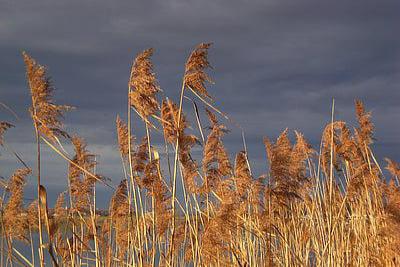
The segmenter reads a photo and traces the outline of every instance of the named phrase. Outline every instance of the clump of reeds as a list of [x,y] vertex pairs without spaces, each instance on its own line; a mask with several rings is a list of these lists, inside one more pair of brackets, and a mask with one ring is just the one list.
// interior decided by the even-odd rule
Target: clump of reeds
[[[32,98],[31,113],[35,129],[38,152],[36,172],[38,179],[38,197],[29,204],[24,201],[25,177],[32,171],[28,168],[16,170],[8,182],[0,181],[5,191],[0,202],[2,233],[0,265],[18,264],[32,266],[50,261],[55,266],[238,266],[396,266],[400,264],[400,234],[400,166],[395,161],[388,159],[386,168],[390,175],[386,177],[373,153],[374,129],[370,114],[359,99],[354,103],[358,125],[353,128],[346,122],[332,119],[326,126],[322,134],[320,152],[316,151],[300,132],[284,130],[275,141],[264,138],[267,162],[264,173],[257,177],[252,168],[252,161],[243,138],[243,151],[237,151],[236,158],[230,155],[224,143],[224,137],[232,131],[243,130],[210,102],[212,98],[205,85],[212,80],[206,72],[210,67],[207,54],[211,44],[202,43],[193,50],[186,61],[179,102],[166,98],[159,104],[157,95],[160,91],[151,60],[153,49],[148,49],[138,54],[132,65],[128,86],[128,120],[116,119],[117,140],[124,175],[117,186],[110,185],[104,177],[96,173],[96,154],[89,152],[83,138],[65,133],[62,121],[63,114],[69,107],[55,104],[52,98],[53,88],[44,68],[24,52],[28,81]],[[68,189],[60,194],[53,207],[48,201],[45,183],[40,180],[40,143],[41,139],[68,163]],[[114,189],[108,210],[97,210],[96,205],[96,182],[100,182]],[[132,136],[132,109],[136,111],[144,124],[146,135],[136,137]],[[68,137],[74,149],[74,156],[70,158],[58,139],[63,136]],[[5,145],[3,133],[14,125],[0,121],[0,145]],[[24,255],[14,240],[23,240],[31,249],[30,255]],[[194,105],[195,124],[190,121],[190,110],[185,108],[186,98]],[[39,231],[39,247],[34,241],[34,231]],[[203,127],[203,117],[207,117],[209,127]],[[163,138],[152,139],[155,134]],[[164,144],[153,141],[164,140]]]

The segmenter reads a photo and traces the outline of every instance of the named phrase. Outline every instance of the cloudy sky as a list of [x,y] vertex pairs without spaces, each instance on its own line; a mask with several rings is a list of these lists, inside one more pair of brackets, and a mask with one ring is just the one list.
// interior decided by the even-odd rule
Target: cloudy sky
[[[285,128],[300,130],[317,148],[322,129],[329,120],[333,97],[336,104],[335,116],[354,125],[354,99],[361,98],[372,112],[376,128],[375,152],[379,157],[387,156],[400,161],[399,125],[400,113],[400,37],[398,29],[400,22],[400,0],[378,0],[349,1],[287,0],[239,1],[235,0],[195,1],[160,0],[134,1],[84,1],[80,0],[60,1],[21,1],[1,0],[0,5],[0,101],[14,109],[19,117],[18,121],[4,109],[0,110],[0,119],[14,122],[17,126],[7,134],[6,140],[30,165],[34,167],[33,130],[27,110],[30,102],[21,53],[24,49],[42,64],[47,66],[56,88],[56,102],[76,106],[76,110],[66,115],[65,121],[68,130],[79,134],[87,140],[90,150],[99,155],[99,171],[110,177],[116,185],[123,175],[116,147],[114,124],[116,113],[126,117],[126,88],[131,61],[138,52],[149,47],[156,48],[153,60],[160,85],[166,95],[177,101],[185,61],[192,48],[200,42],[214,42],[210,52],[210,60],[214,68],[210,74],[216,83],[208,88],[217,106],[232,117],[245,129],[250,156],[258,173],[263,172],[265,157],[261,138],[266,135],[274,138]],[[66,183],[66,164],[55,154],[45,149],[43,166],[45,184],[54,192],[62,191]],[[18,164],[2,149],[0,160],[0,175],[7,177]],[[234,153],[241,149],[240,133],[232,127],[232,133],[226,140],[229,151]],[[137,120],[134,130],[140,137],[143,125]],[[187,111],[192,112],[190,102],[185,102]]]

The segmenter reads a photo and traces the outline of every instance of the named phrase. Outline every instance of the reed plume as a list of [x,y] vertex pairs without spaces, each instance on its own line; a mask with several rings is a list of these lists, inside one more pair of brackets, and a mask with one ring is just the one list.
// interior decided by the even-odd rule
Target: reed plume
[[125,216],[127,215],[127,211],[129,208],[128,198],[127,187],[127,180],[123,179],[119,184],[111,200],[110,207],[110,212],[111,218],[115,218],[119,216]]
[[[328,124],[325,128],[322,135],[322,152],[321,150],[322,167],[323,171],[327,174],[329,174],[330,166],[331,161],[334,169],[340,169],[340,158],[350,161],[355,155],[356,151],[356,145],[353,137],[345,122],[341,121],[337,121]],[[330,158],[332,153],[332,159]]]
[[68,212],[67,212],[65,200],[65,192],[61,192],[58,196],[52,213],[50,217],[50,232],[52,235],[52,239],[55,239],[54,235],[56,234],[59,229],[59,228],[67,219]]
[[129,207],[129,203],[127,189],[127,180],[122,180],[119,185],[112,198],[109,209],[110,211],[110,217],[113,223],[115,231],[115,240],[118,247],[118,258],[122,260],[128,248],[128,237],[127,232],[129,228],[128,227],[129,219],[128,221]]
[[54,88],[49,77],[47,75],[45,66],[40,65],[31,57],[26,52],[22,52],[26,67],[26,73],[32,99],[32,104],[30,111],[33,120],[39,132],[54,142],[61,136],[64,137],[69,137],[66,131],[63,130],[63,124],[61,120],[65,111],[70,110],[72,107],[65,105],[56,105],[53,100],[53,94]]
[[[162,101],[161,112],[162,123],[164,135],[169,143],[174,144],[179,136],[182,136],[184,131],[187,127],[187,124],[185,116],[182,113],[179,119],[180,121],[178,124],[179,111],[178,106],[169,99],[165,99]],[[178,127],[179,124],[179,129]]]
[[129,144],[131,144],[131,147],[134,142],[134,138],[133,136],[129,137],[132,139],[130,143],[128,137],[129,136],[128,131],[127,125],[123,122],[119,116],[118,115],[116,119],[117,137],[120,152],[123,158],[127,159],[129,155]]
[[138,54],[134,61],[131,72],[129,83],[131,90],[129,93],[130,104],[133,106],[144,119],[156,113],[159,109],[159,105],[156,98],[156,93],[160,91],[155,75],[153,71],[153,65],[150,58],[153,54],[153,49],[147,49],[142,52]]
[[27,231],[28,227],[27,222],[23,214],[24,210],[23,205],[23,192],[25,183],[26,176],[30,174],[32,170],[25,168],[16,170],[10,179],[8,187],[9,193],[10,191],[10,196],[4,210],[4,226],[9,237],[16,238],[22,240],[27,241]]
[[[38,200],[36,199],[30,203],[26,209],[27,214],[27,218],[28,224],[31,228],[32,229],[38,229]],[[44,217],[42,213],[42,220],[44,220]]]
[[212,83],[212,81],[208,74],[205,71],[206,69],[211,67],[208,58],[208,50],[212,43],[201,43],[194,49],[187,60],[185,67],[184,81],[184,85],[200,95],[212,99],[205,86],[206,82]]
[[143,187],[147,189],[148,193],[154,200],[155,223],[158,236],[163,235],[168,228],[171,213],[169,205],[170,197],[168,194],[168,189],[163,179],[160,167],[160,163],[157,157],[146,164],[142,181],[141,183]]
[[246,153],[243,150],[236,155],[235,164],[234,176],[237,189],[238,193],[241,197],[245,197],[245,195],[250,187],[251,187],[252,181],[253,183],[252,178],[248,164],[247,157]]
[[400,168],[398,163],[388,158],[385,158],[385,160],[387,163],[386,169],[390,172],[393,177],[400,177]]
[[57,218],[65,218],[65,217],[67,214],[65,199],[65,192],[63,192],[58,195],[54,208],[54,211],[53,216]]
[[178,123],[179,111],[178,107],[171,100],[167,99],[168,100],[163,100],[162,105],[161,111],[162,123],[165,137],[168,142],[172,144],[178,140],[178,149],[179,159],[182,166],[182,170],[185,183],[185,185],[190,192],[194,193],[198,191],[198,187],[196,183],[196,179],[198,176],[198,168],[197,164],[190,155],[192,147],[197,144],[198,140],[196,136],[186,134],[185,131],[188,127],[185,114],[181,114],[180,119],[180,123]]
[[361,100],[356,100],[355,103],[356,110],[357,120],[359,124],[359,127],[355,129],[355,136],[358,143],[359,144],[363,146],[368,146],[372,144],[373,140],[373,136],[374,126],[372,122],[371,121],[371,112],[366,112],[364,106],[364,105]]
[[143,173],[145,170],[148,159],[149,161],[148,146],[148,140],[145,136],[137,147],[133,154],[132,159],[132,166],[133,170],[137,173]]
[[202,246],[203,252],[202,256],[206,265],[214,265],[220,263],[224,266],[228,266],[230,261],[229,259],[232,254],[231,254],[234,250],[231,245],[233,242],[236,231],[238,226],[236,222],[239,204],[237,199],[224,199],[220,207],[217,211],[215,216],[208,222],[202,235]]
[[210,123],[211,121],[211,131],[207,137],[203,153],[203,157],[202,164],[203,172],[206,176],[206,180],[202,190],[207,192],[211,189],[215,188],[218,184],[223,178],[225,176],[232,174],[232,167],[226,150],[223,144],[222,139],[223,135],[228,131],[224,125],[218,123],[215,116],[210,112],[208,112]]
[[[75,154],[74,158],[72,160],[73,163],[69,163],[69,178],[71,194],[74,206],[77,210],[82,211],[87,211],[89,207],[91,197],[93,193],[93,188],[96,181],[104,181],[104,177],[97,175],[94,177],[91,175],[85,175],[87,174],[81,170],[84,169],[92,173],[97,164],[95,160],[95,155],[90,153],[87,149],[87,145],[83,139],[77,136],[73,136],[71,140],[74,146]],[[78,166],[82,168],[76,167]]]
[[170,198],[169,192],[166,186],[160,175],[154,182],[152,188],[152,194],[155,200],[156,228],[157,233],[159,237],[166,233],[167,229],[168,230],[171,217]]
[[273,186],[271,190],[281,204],[286,204],[290,201],[301,198],[301,190],[303,185],[307,182],[305,161],[311,152],[310,147],[305,141],[300,134],[297,134],[297,142],[295,146],[292,146],[288,137],[288,130],[286,129],[277,139],[275,144],[271,143],[267,137],[264,140],[270,166],[270,172]]

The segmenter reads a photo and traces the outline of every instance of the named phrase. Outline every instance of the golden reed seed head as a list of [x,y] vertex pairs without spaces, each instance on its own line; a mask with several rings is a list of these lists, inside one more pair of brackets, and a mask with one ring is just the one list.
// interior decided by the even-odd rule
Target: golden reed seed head
[[295,145],[292,145],[288,136],[288,129],[286,129],[276,140],[275,144],[271,143],[267,137],[264,141],[268,157],[271,178],[272,182],[271,185],[272,191],[276,196],[280,204],[287,204],[287,202],[300,198],[302,194],[304,185],[308,180],[306,176],[306,166],[305,162],[312,151],[311,148],[304,139],[301,134],[296,133],[297,141]]
[[242,151],[236,154],[234,176],[236,183],[238,193],[242,196],[250,186],[252,181],[252,176],[251,178],[250,170],[247,163],[247,157],[246,152]]
[[209,117],[212,124],[212,128],[210,133],[207,137],[204,149],[203,156],[203,169],[206,174],[208,168],[209,170],[213,164],[217,164],[219,173],[223,176],[228,175],[232,173],[232,168],[229,159],[228,154],[222,142],[222,138],[226,130],[225,126],[217,123],[215,115],[210,112],[208,112]]
[[364,106],[363,102],[360,100],[356,100],[355,102],[355,106],[357,119],[359,126],[356,130],[356,132],[355,136],[358,143],[364,146],[365,145],[367,146],[373,143],[373,137],[374,125],[371,121],[371,112],[366,112]]
[[71,195],[73,202],[75,206],[78,210],[86,210],[89,206],[89,200],[92,199],[93,189],[95,182],[99,180],[103,181],[106,179],[103,176],[96,174],[96,178],[91,175],[86,175],[81,169],[76,166],[77,165],[86,170],[92,173],[97,164],[95,159],[95,155],[91,153],[87,150],[87,146],[83,138],[75,135],[71,139],[74,146],[75,154],[72,160],[75,164],[70,163],[68,176],[70,183]]
[[53,101],[52,97],[53,97],[54,88],[51,83],[50,79],[47,75],[45,67],[40,65],[31,57],[26,52],[22,52],[26,67],[26,74],[32,98],[32,104],[30,111],[33,120],[40,133],[41,133],[55,143],[60,136],[66,137],[70,137],[63,129],[63,124],[61,120],[63,118],[64,112],[71,109],[72,107],[64,105],[56,105]]
[[[128,140],[129,133],[127,125],[123,122],[119,116],[118,115],[116,119],[117,137],[120,152],[123,158],[127,158],[129,154],[129,138]],[[134,142],[134,138],[132,135],[130,144],[131,148]]]
[[[345,157],[349,156],[347,152],[354,147],[354,141],[344,121],[334,121],[334,122],[327,124],[323,132],[322,137],[321,160],[322,170],[327,174],[329,173],[331,160],[334,168],[338,169],[338,155]],[[332,153],[332,159],[330,158]]]
[[8,190],[12,193],[20,189],[24,186],[26,177],[28,175],[31,173],[31,169],[25,168],[21,168],[23,169],[17,169],[14,173],[10,179],[9,185],[8,186]]
[[394,161],[388,158],[385,158],[385,160],[387,163],[386,169],[390,172],[391,175],[395,177],[399,177],[400,179],[400,168],[397,162]]
[[159,105],[156,98],[156,94],[160,91],[155,75],[153,71],[153,65],[150,58],[153,54],[153,49],[149,48],[138,54],[134,61],[131,72],[129,83],[130,92],[129,93],[129,97],[130,105],[133,106],[144,119],[149,116],[155,114],[159,109]]
[[129,204],[127,186],[127,180],[125,179],[120,182],[120,183],[111,199],[110,206],[109,208],[111,217],[113,219],[120,216],[125,216],[129,211]]
[[67,214],[67,212],[65,202],[65,192],[61,192],[57,198],[54,208],[54,216],[58,218],[62,218],[66,216]]
[[178,124],[179,110],[176,104],[174,104],[170,99],[164,99],[162,103],[161,112],[161,121],[163,126],[164,136],[167,141],[172,144],[176,142],[177,138],[179,138],[179,160],[182,165],[182,170],[184,181],[185,187],[192,193],[197,192],[198,188],[196,184],[195,180],[198,175],[197,165],[190,155],[191,148],[195,145],[198,141],[197,137],[193,135],[185,134],[188,124],[186,120],[186,116],[182,112],[180,117],[179,128],[178,130]]
[[4,225],[7,233],[10,237],[14,237],[22,240],[26,240],[27,222],[23,216],[23,198],[25,182],[26,176],[30,174],[32,170],[25,168],[16,170],[10,179],[8,187],[10,194],[9,200],[4,209],[3,220],[4,218]]
[[191,89],[200,95],[211,99],[210,95],[206,89],[205,84],[207,82],[212,83],[212,81],[208,74],[204,71],[207,69],[212,67],[211,66],[208,60],[208,50],[212,43],[201,43],[194,49],[187,60],[185,67],[184,82],[185,86]]
[[144,171],[146,167],[146,162],[147,162],[149,158],[148,151],[148,141],[147,137],[143,137],[141,142],[139,146],[135,149],[137,150],[133,153],[132,160],[132,165],[133,171],[140,173],[144,172]]
[[316,153],[316,152],[309,143],[305,139],[303,134],[297,131],[295,131],[296,139],[295,150],[299,152],[297,153],[302,153],[307,157],[308,157]]
[[211,126],[218,125],[218,120],[216,115],[208,109],[206,107],[206,113],[208,117],[211,124]]
[[165,136],[167,141],[171,143],[171,144],[175,142],[178,136],[183,136],[184,132],[187,126],[186,118],[182,111],[180,118],[179,129],[178,128],[178,123],[179,111],[178,106],[169,99],[164,99],[162,102],[161,113],[162,123],[164,132],[164,136]]
[[205,176],[205,182],[200,190],[204,193],[208,193],[212,189],[216,188],[225,176],[233,174],[232,168],[227,151],[226,150],[222,141],[222,138],[226,130],[225,126],[217,123],[215,116],[210,116],[211,113],[209,111],[209,118],[212,125],[211,131],[207,137],[203,152],[202,166],[203,172]]

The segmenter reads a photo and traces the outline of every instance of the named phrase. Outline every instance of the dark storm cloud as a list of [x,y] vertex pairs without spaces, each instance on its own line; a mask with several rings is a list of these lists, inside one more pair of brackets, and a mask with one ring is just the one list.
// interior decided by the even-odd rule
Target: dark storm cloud
[[[202,41],[211,41],[215,43],[210,53],[210,59],[214,67],[212,74],[216,83],[209,90],[216,99],[216,103],[246,128],[249,150],[258,162],[263,161],[262,135],[275,136],[285,128],[299,129],[317,146],[320,132],[329,120],[332,98],[336,100],[337,117],[353,122],[353,100],[360,97],[373,112],[377,130],[377,148],[380,154],[400,159],[398,136],[400,129],[396,124],[400,118],[399,98],[400,40],[398,33],[400,1],[288,1],[284,0],[242,1],[50,1],[2,1],[0,11],[0,98],[20,114],[19,131],[7,137],[14,145],[27,147],[32,142],[26,109],[30,101],[24,78],[24,67],[19,52],[26,50],[47,67],[57,88],[56,97],[58,102],[74,105],[79,109],[66,116],[67,126],[85,137],[97,153],[102,154],[101,163],[108,165],[103,168],[109,175],[120,176],[120,169],[115,149],[114,119],[117,113],[125,114],[127,79],[131,61],[136,53],[147,47],[155,47],[154,64],[161,86],[166,94],[176,99],[186,58],[193,46]],[[241,136],[234,136],[227,139],[231,152],[241,149],[237,143]]]

